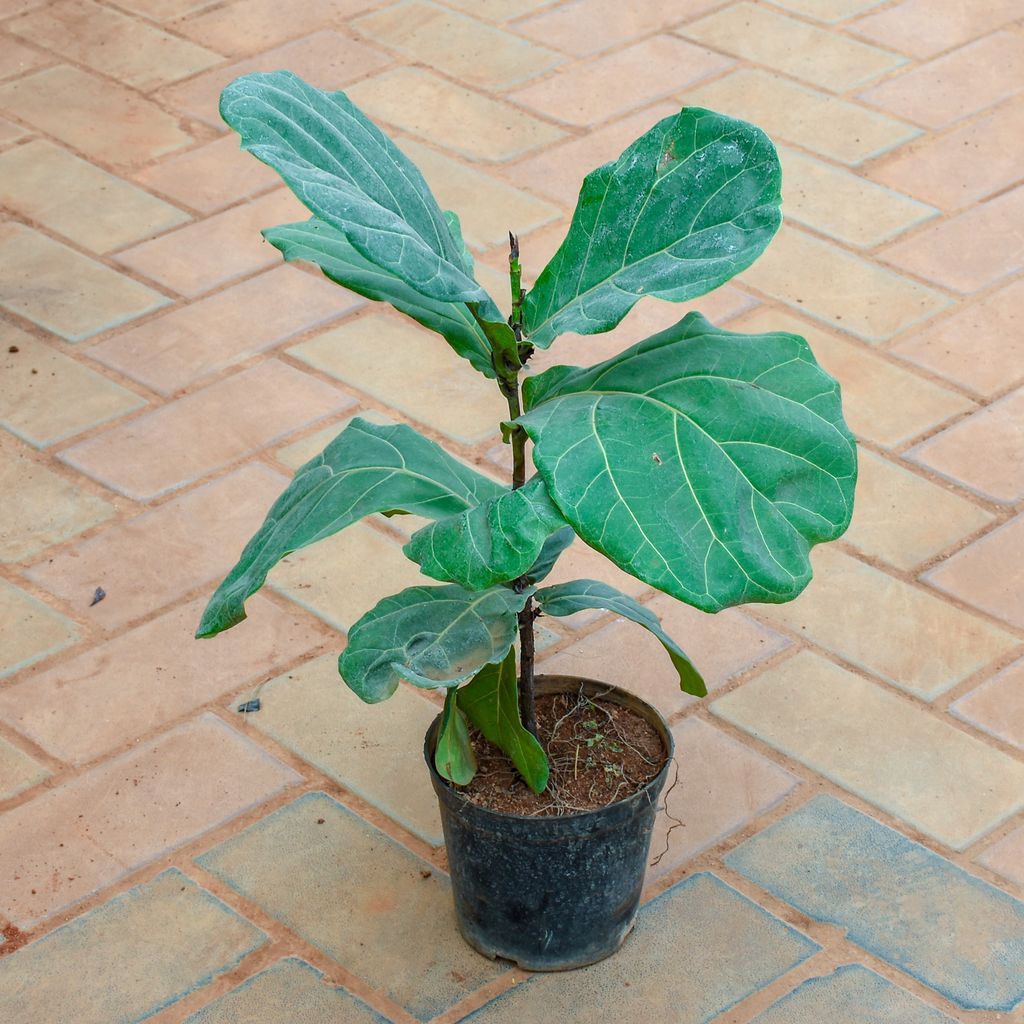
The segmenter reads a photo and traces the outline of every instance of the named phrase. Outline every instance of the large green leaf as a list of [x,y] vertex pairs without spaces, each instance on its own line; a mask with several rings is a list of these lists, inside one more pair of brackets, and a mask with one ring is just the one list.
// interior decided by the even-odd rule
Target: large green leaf
[[464,266],[462,247],[453,236],[443,214],[418,168],[341,92],[323,92],[288,71],[249,74],[232,82],[221,94],[220,111],[225,122],[241,135],[242,147],[277,171],[296,195],[316,216],[344,232],[357,251],[375,265],[387,268],[421,294],[445,301],[483,301],[487,295]]
[[746,335],[720,330],[694,312],[675,325],[593,368],[557,367],[525,382],[526,414],[519,420],[534,442],[533,459],[561,513],[583,539],[632,575],[707,612],[748,601],[783,602],[795,597],[811,579],[810,546],[840,536],[849,524],[856,473],[855,443],[842,418],[839,385],[818,366],[804,338],[784,333]]
[[636,141],[617,159],[586,176],[567,236],[526,297],[524,307],[525,329],[533,346],[545,348],[561,333],[595,334],[613,329],[641,297],[651,295],[680,303],[706,293],[747,268],[761,254],[781,223],[781,173],[776,151],[765,133],[750,124],[699,108],[684,108],[679,114],[665,118]]
[[517,490],[509,490],[495,498],[490,498],[477,507],[430,524],[415,533],[403,549],[408,557],[419,564],[423,573],[433,578],[457,583],[470,590],[480,590],[523,576],[534,564],[540,555],[544,542],[554,532],[565,527],[565,520],[549,496],[542,477],[537,475]]
[[381,601],[352,626],[347,645],[339,660],[339,672],[352,690],[367,703],[377,703],[392,695],[402,678],[424,689],[451,688],[470,679],[486,664],[499,662],[506,656],[515,638],[518,624],[517,617],[534,588],[520,592],[501,586],[475,594],[453,585],[412,587]]
[[587,609],[605,609],[642,626],[652,633],[663,645],[678,673],[680,686],[683,691],[698,697],[706,696],[707,690],[703,678],[681,647],[665,633],[657,616],[648,609],[617,589],[602,582],[591,580],[579,580],[542,589],[536,591],[535,598],[543,613],[557,617],[565,617]]
[[477,766],[464,714],[457,705],[457,690],[453,687],[447,691],[435,748],[435,767],[441,776],[457,785],[467,785],[475,775]]
[[286,554],[326,538],[372,513],[399,511],[438,519],[473,507],[502,492],[501,486],[457,460],[406,425],[377,425],[357,417],[326,449],[299,469],[289,486],[274,503],[260,529],[248,543],[239,560],[211,598],[203,616],[196,636],[210,637],[245,619],[244,601],[263,585],[269,570]]
[[[422,295],[386,267],[377,266],[359,253],[342,232],[323,221],[314,218],[306,222],[284,225],[264,230],[262,235],[280,251],[286,260],[303,260],[316,264],[328,278],[370,299],[388,302],[401,312],[444,337],[455,351],[469,361],[475,369],[492,378],[495,374],[487,334],[468,303],[460,301],[448,302]],[[481,318],[491,320],[494,331],[512,332],[491,300],[487,299],[476,310]]]
[[561,554],[573,543],[576,537],[575,531],[570,526],[565,526],[554,533],[546,540],[535,563],[528,569],[525,575],[531,583],[538,583],[549,575]]
[[507,754],[523,778],[534,792],[539,793],[547,786],[549,766],[545,752],[535,737],[522,725],[518,705],[518,688],[514,651],[510,652],[500,664],[487,664],[470,683],[457,690],[458,706],[487,739]]

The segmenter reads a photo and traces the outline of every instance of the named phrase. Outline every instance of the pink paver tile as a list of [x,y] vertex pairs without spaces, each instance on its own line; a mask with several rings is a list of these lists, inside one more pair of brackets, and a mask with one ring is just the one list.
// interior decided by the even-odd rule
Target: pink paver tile
[[900,190],[946,210],[957,210],[1004,189],[1020,180],[1024,166],[1024,101],[1019,100],[1002,105],[991,113],[968,122],[950,132],[937,136],[929,135],[872,164],[866,173],[873,180]]
[[288,69],[321,89],[339,89],[389,65],[390,59],[372,46],[335,31],[325,29],[243,61],[212,69],[177,85],[170,86],[160,91],[159,96],[168,105],[188,115],[220,129],[224,127],[218,112],[219,94],[231,81],[246,74]]
[[926,573],[923,578],[937,588],[1020,628],[1024,628],[1024,514],[1001,526]]
[[[800,783],[792,774],[706,722],[691,717],[673,727],[679,782],[664,796],[665,808],[657,817],[651,844],[651,860],[660,856],[658,863],[648,868],[647,879],[657,878],[697,855],[775,806]],[[675,772],[670,772],[668,786],[672,785]]]
[[1018,280],[978,302],[962,309],[932,326],[895,344],[890,351],[894,354],[985,396],[989,396],[1019,382],[1024,376],[1024,280]]
[[977,412],[913,449],[909,456],[915,460],[997,502],[1012,503],[1024,496],[1024,387],[1014,391],[992,405]]
[[284,223],[307,219],[310,213],[287,189],[278,189],[271,193],[122,251],[116,258],[122,264],[180,294],[193,297],[240,277],[279,263],[281,259],[280,253],[262,238],[261,229]]
[[141,326],[106,339],[86,350],[89,356],[166,395],[227,367],[362,306],[365,300],[323,278],[284,265],[150,321]]
[[356,401],[335,388],[274,359],[234,375],[64,450],[61,459],[129,497],[147,501],[187,484],[324,417],[354,405]]
[[1019,0],[987,0],[983,3],[966,3],[961,0],[905,0],[876,13],[870,13],[845,26],[847,31],[921,59],[928,58],[948,49],[961,46],[1020,17],[1021,11]]
[[45,65],[52,63],[56,59],[37,49],[8,36],[0,37],[0,78],[5,78],[21,75]]
[[1024,36],[1020,32],[1003,30],[895,76],[859,95],[867,103],[933,129],[945,127],[962,118],[990,107],[1024,89]]
[[37,784],[52,774],[48,769],[0,736],[0,801],[10,799]]
[[1024,749],[1024,658],[1009,666],[997,675],[960,698],[951,705],[949,710],[958,717],[999,738]]
[[[70,603],[91,622],[102,628],[120,628],[173,602],[195,588],[223,576],[234,563],[243,546],[262,521],[266,509],[285,487],[287,478],[258,464],[250,465],[135,518],[111,526],[100,533],[32,566],[26,574],[31,580]],[[96,586],[101,584],[108,595],[102,602],[88,607]]]
[[1024,887],[1024,827],[1017,829],[1001,840],[990,847],[977,858],[977,862],[1019,886]]
[[82,775],[0,815],[0,912],[23,929],[82,899],[106,885],[264,801],[282,789],[300,780],[297,774],[209,713],[147,744],[93,768]]
[[948,221],[925,227],[911,237],[895,242],[880,251],[880,258],[898,267],[963,293],[974,292],[1024,268],[1024,185],[964,212]]
[[249,620],[212,641],[193,639],[206,599],[205,595],[174,609],[145,624],[42,671],[27,671],[12,685],[0,691],[0,718],[56,757],[71,764],[83,764],[188,715],[205,704],[219,701],[223,695],[271,676],[279,667],[316,647],[328,634],[310,618],[295,610],[283,610],[260,595],[248,602]]
[[151,191],[160,192],[181,204],[205,213],[211,213],[278,185],[281,179],[272,169],[241,149],[238,135],[231,133],[222,138],[182,153],[168,157],[135,174],[136,180]]
[[657,36],[604,57],[572,65],[544,80],[510,94],[510,99],[532,110],[568,124],[582,126],[595,125],[617,114],[621,114],[669,95],[710,76],[723,72],[735,64],[731,59],[674,37]]

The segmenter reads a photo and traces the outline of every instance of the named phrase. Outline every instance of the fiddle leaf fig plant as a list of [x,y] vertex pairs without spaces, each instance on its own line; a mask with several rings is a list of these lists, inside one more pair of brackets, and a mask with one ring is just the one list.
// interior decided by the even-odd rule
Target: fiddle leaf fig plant
[[[518,240],[510,234],[510,316],[479,283],[455,213],[442,211],[417,167],[341,92],[323,92],[288,72],[247,74],[223,91],[220,110],[247,150],[279,173],[313,216],[304,222],[265,229],[264,236],[287,259],[312,263],[337,284],[392,307],[437,334],[500,390],[510,410],[499,431],[512,451],[512,480],[504,488],[406,425],[381,426],[357,417],[317,456],[300,468],[207,606],[196,636],[210,637],[244,620],[246,601],[282,558],[375,513],[417,515],[432,521],[413,535],[403,550],[436,585],[414,586],[381,601],[352,626],[338,668],[345,682],[364,702],[379,702],[405,683],[446,694],[434,755],[436,767],[452,784],[466,785],[476,772],[469,724],[504,751],[533,791],[544,791],[550,768],[537,736],[534,703],[534,621],[596,608],[643,626],[662,644],[687,694],[707,694],[700,672],[647,607],[602,582],[587,579],[541,586],[562,553],[577,537],[636,579],[708,613],[746,602],[788,602],[811,580],[810,548],[840,536],[850,523],[857,464],[854,441],[843,419],[838,385],[816,362],[805,339],[789,333],[742,334],[717,327],[697,313],[591,367],[557,366],[530,377],[529,358],[567,332],[586,335],[613,330],[645,296],[680,303],[706,294],[745,269],[763,252],[780,225],[780,164],[770,139],[753,125],[700,108],[687,108],[659,122],[616,158],[586,176],[566,238],[528,293],[522,290]],[[536,472],[528,477],[528,444]]]

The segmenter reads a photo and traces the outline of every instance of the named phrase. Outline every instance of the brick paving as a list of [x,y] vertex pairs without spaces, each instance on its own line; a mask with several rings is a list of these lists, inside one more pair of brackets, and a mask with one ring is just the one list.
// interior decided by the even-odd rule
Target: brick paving
[[[0,854],[0,1007],[17,1024],[131,1021],[208,1024],[287,1020],[456,1024],[609,1019],[750,1024],[935,1024],[1024,1020],[1024,27],[1019,0],[401,0],[0,0]],[[683,829],[659,820],[645,903],[634,935],[616,958],[578,973],[534,978],[475,956],[455,935],[438,818],[418,742],[437,705],[411,689],[380,708],[363,707],[338,682],[333,664],[347,628],[372,602],[418,579],[399,549],[411,525],[377,517],[283,563],[239,630],[202,645],[189,639],[202,604],[291,472],[357,414],[413,424],[489,474],[505,475],[500,397],[428,333],[279,259],[257,230],[302,215],[272,173],[240,152],[215,112],[219,90],[237,74],[282,67],[350,94],[414,156],[444,205],[458,210],[485,284],[504,300],[505,230],[520,232],[528,282],[562,239],[581,176],[681,104],[704,105],[761,123],[781,148],[787,225],[756,267],[693,306],[735,329],[801,332],[843,386],[848,418],[862,445],[857,511],[847,537],[815,555],[816,579],[797,602],[704,616],[642,587],[582,549],[568,552],[554,577],[600,576],[648,602],[706,672],[712,693],[703,703],[679,693],[655,640],[599,612],[553,623],[542,633],[543,666],[630,685],[671,717],[681,775],[668,803]],[[537,364],[596,361],[681,317],[684,308],[643,302],[613,335],[562,338]],[[235,707],[258,693],[265,710],[244,718]]]

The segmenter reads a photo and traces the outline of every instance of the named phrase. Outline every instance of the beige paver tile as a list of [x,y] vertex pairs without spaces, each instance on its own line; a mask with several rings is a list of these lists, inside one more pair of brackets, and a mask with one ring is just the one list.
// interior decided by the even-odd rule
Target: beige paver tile
[[1024,163],[1024,102],[1010,102],[983,116],[938,136],[926,136],[892,155],[872,164],[866,173],[873,180],[901,190],[946,210],[960,209],[1003,189],[1020,180]]
[[253,686],[286,663],[306,653],[324,640],[326,633],[305,616],[284,610],[257,594],[248,603],[249,619],[211,641],[193,639],[207,596],[197,598],[115,638],[40,671],[30,671],[0,693],[0,718],[56,757],[73,764],[83,764],[184,717],[250,682]]
[[881,251],[880,258],[900,268],[963,293],[974,292],[1024,268],[1024,240],[1020,227],[1024,214],[1024,185],[964,212],[950,220],[923,228],[911,237],[894,242]]
[[516,22],[515,29],[528,38],[579,57],[585,57],[619,45],[631,39],[669,28],[685,19],[698,16],[713,7],[718,0],[682,0],[666,5],[655,3],[625,4],[610,0],[577,0],[561,5],[554,11],[544,11]]
[[[799,784],[799,780],[789,772],[705,722],[694,718],[689,718],[673,727],[679,783],[663,796],[667,811],[659,812],[651,842],[651,859],[661,857],[657,864],[648,868],[647,879],[660,877],[724,839],[776,805]],[[670,828],[677,820],[683,827]],[[668,786],[675,776],[670,774]]]
[[300,779],[297,774],[209,713],[103,764],[1,815],[3,827],[0,842],[0,875],[5,879],[0,911],[23,928],[52,914],[263,801]]
[[235,363],[362,306],[365,300],[320,277],[283,265],[187,306],[180,307],[143,325],[101,341],[87,350],[90,357],[114,368],[166,395]]
[[1024,764],[966,734],[939,717],[805,650],[713,703],[712,711],[852,792],[955,849],[962,849],[1012,814],[1024,803]]
[[374,120],[382,121],[474,160],[497,162],[514,159],[564,137],[565,132],[510,105],[455,84],[429,71],[410,67],[402,67],[360,82],[348,90],[349,97]]
[[777,5],[793,12],[827,23],[842,21],[878,5],[883,0],[778,0]]
[[161,89],[160,97],[169,105],[190,116],[223,130],[223,124],[218,109],[220,93],[233,80],[246,74],[289,69],[319,88],[337,90],[366,75],[380,70],[391,62],[378,50],[347,35],[331,30],[323,30],[263,52],[249,59],[211,69],[187,81]]
[[577,126],[595,125],[617,114],[622,114],[665,97],[705,78],[726,71],[734,62],[728,58],[671,36],[657,36],[602,57],[572,65],[543,81],[518,90],[509,96],[512,100],[553,119]]
[[863,248],[872,248],[938,214],[936,209],[899,193],[877,186],[850,172],[792,150],[780,150],[783,175],[783,216],[847,244]]
[[951,705],[949,710],[958,717],[999,738],[1024,749],[1024,658],[1012,664],[990,680],[966,694]]
[[[751,333],[785,331],[805,337],[821,365],[841,383],[844,415],[851,428],[857,435],[887,447],[897,446],[951,418],[973,408],[971,401],[955,392],[908,372],[864,347],[787,313],[774,309],[759,309],[728,325],[730,329]],[[899,402],[893,401],[893,395],[900,395]]]
[[[553,585],[578,579],[594,579],[608,584],[636,599],[654,592],[646,584],[621,570],[607,558],[577,539],[559,558],[544,585]],[[581,612],[570,618],[558,620],[562,624],[567,624],[571,628],[578,628],[602,617],[607,614],[599,609]]]
[[1019,381],[1024,375],[1024,333],[1020,326],[1024,321],[1024,281],[1016,281],[979,302],[964,308],[924,330],[898,342],[891,350],[894,354],[985,396],[989,396]]
[[977,412],[918,446],[909,454],[912,459],[996,501],[1009,504],[1018,501],[1024,494],[1024,387],[1014,391],[992,405]]
[[805,87],[780,76],[760,69],[741,69],[715,82],[688,90],[680,95],[685,105],[701,106],[755,123],[761,127],[772,137],[798,144],[813,152],[845,164],[855,165],[907,142],[920,132],[913,126],[827,94]]
[[193,297],[240,277],[281,262],[281,254],[261,237],[262,228],[309,218],[309,211],[285,188],[272,192],[123,251],[116,258],[120,263],[180,294]]
[[1024,887],[1024,827],[1017,829],[1004,838],[987,849],[977,858],[977,862],[1019,886]]
[[0,305],[71,341],[79,341],[160,308],[170,302],[165,296],[19,223],[9,222],[0,225]]
[[280,179],[272,169],[241,149],[238,136],[231,134],[183,153],[166,158],[139,172],[135,179],[147,188],[166,195],[175,201],[204,213],[211,213],[271,188],[280,183]]
[[13,325],[0,323],[0,425],[37,447],[44,447],[145,405],[143,399]]
[[574,206],[584,177],[592,171],[619,156],[630,144],[663,118],[678,113],[679,105],[674,102],[659,102],[653,106],[627,116],[518,162],[504,165],[500,172],[510,183],[551,199],[570,209]]
[[17,562],[31,557],[50,545],[66,540],[108,518],[114,511],[109,503],[77,486],[70,480],[53,472],[44,465],[32,460],[24,448],[16,445],[8,438],[0,435],[0,494],[4,494],[4,510],[0,522],[0,562]]
[[948,49],[959,46],[1019,18],[1021,13],[1018,0],[992,0],[980,4],[964,3],[960,0],[905,0],[876,13],[870,13],[844,27],[848,31],[919,59],[931,57]]
[[3,118],[0,118],[0,145],[7,145],[16,141],[31,133],[29,130],[11,122]]
[[188,145],[193,139],[180,127],[177,119],[129,88],[73,67],[58,65],[0,85],[0,108],[78,150],[90,158],[121,167],[139,165]]
[[5,25],[9,30],[72,61],[89,66],[94,70],[142,91],[150,91],[168,83],[196,73],[222,60],[219,54],[167,33],[145,22],[87,0],[57,0]]
[[56,59],[38,49],[29,46],[9,36],[0,37],[0,78],[8,78],[23,74],[53,62]]
[[841,93],[879,77],[906,62],[902,56],[865,44],[744,0],[683,26],[678,32],[686,38],[753,63],[794,76],[829,91]]
[[933,586],[1020,628],[1024,628],[1024,516],[1018,516],[956,554],[925,574],[923,578]]
[[51,775],[50,771],[31,757],[0,736],[0,800],[7,800],[30,788]]
[[803,595],[787,605],[754,605],[759,617],[791,629],[864,670],[929,701],[978,670],[1014,649],[1019,642],[1005,631],[940,599],[825,545],[816,549],[812,558],[816,576]]
[[533,10],[550,6],[555,0],[449,0],[449,6],[460,9],[477,17],[481,17],[493,22],[499,23],[525,14]]
[[507,233],[510,228],[518,234],[528,232],[563,217],[560,209],[480,170],[457,161],[411,139],[402,139],[400,147],[419,167],[442,207],[453,210],[459,215],[463,234],[467,243],[474,248],[481,249],[504,243],[507,249]]
[[[120,628],[173,602],[199,586],[220,579],[233,565],[247,540],[256,532],[270,504],[286,486],[287,478],[259,464],[248,466],[141,515],[115,525],[57,555],[42,560],[26,572],[27,577],[71,604],[100,628]],[[102,602],[88,607],[96,586],[101,584],[108,595]]]
[[170,23],[173,30],[223,54],[236,57],[254,54],[319,30],[338,27],[351,16],[368,8],[367,0],[304,0],[303,4],[290,6],[284,18],[278,0],[235,0]]
[[867,103],[933,129],[945,127],[962,118],[990,107],[1020,91],[1024,86],[1024,36],[1020,32],[1003,30],[906,71],[860,94]]
[[444,340],[413,323],[385,314],[373,313],[331,329],[287,350],[290,355],[388,404],[419,421],[463,443],[473,444],[497,435],[499,422],[507,416],[507,406],[493,382],[484,378],[450,350]]
[[[275,453],[275,458],[294,472],[316,455],[323,451],[348,425],[354,417],[349,416],[320,429],[280,448]],[[373,410],[360,410],[357,416],[375,423],[384,424],[394,424],[397,420]]]
[[[574,643],[541,664],[544,672],[593,678],[618,685],[637,693],[668,715],[694,703],[695,699],[680,691],[677,674],[660,643],[645,630],[633,623],[618,618],[610,625]],[[736,610],[729,610],[710,616],[660,594],[646,606],[661,618],[665,629],[687,653],[704,677],[711,692],[736,675],[784,649],[788,640]]]
[[488,89],[505,89],[522,83],[560,64],[565,58],[546,47],[528,42],[513,34],[424,0],[403,0],[354,20],[352,24],[357,31],[379,45],[392,50],[417,63],[428,65],[469,86]]
[[0,154],[0,201],[25,218],[34,220],[86,248],[101,253],[135,242],[181,224],[189,219],[184,212],[42,138]]
[[329,538],[291,554],[270,573],[269,580],[274,589],[340,631],[346,631],[379,601],[411,586],[437,584],[419,573],[418,566],[406,558],[399,543],[364,524],[357,524]]
[[70,645],[78,639],[79,633],[73,622],[22,590],[0,579],[0,621],[17,624],[17,629],[5,629],[4,643],[0,651],[0,678],[4,678],[21,669]]
[[161,21],[178,18],[192,12],[207,8],[217,3],[217,0],[120,0],[120,6],[130,11]]
[[404,686],[382,704],[366,705],[347,687],[337,672],[337,653],[329,653],[276,678],[261,688],[262,712],[247,721],[270,736],[433,846],[444,844],[436,798],[423,762],[423,738],[439,708]]
[[948,305],[950,300],[936,291],[796,229],[782,228],[762,258],[740,276],[739,283],[752,286],[814,318],[847,331],[868,342],[881,342],[936,314]]
[[61,459],[129,497],[144,501],[163,495],[252,453],[298,429],[355,404],[351,398],[331,386],[274,359],[234,375],[63,451]]
[[862,447],[858,455],[859,471],[853,521],[844,539],[863,553],[906,571],[910,570],[966,536],[992,523],[993,515],[971,502]]

